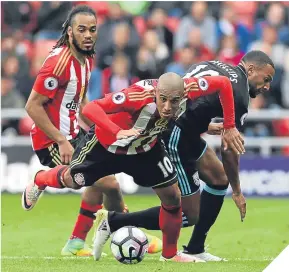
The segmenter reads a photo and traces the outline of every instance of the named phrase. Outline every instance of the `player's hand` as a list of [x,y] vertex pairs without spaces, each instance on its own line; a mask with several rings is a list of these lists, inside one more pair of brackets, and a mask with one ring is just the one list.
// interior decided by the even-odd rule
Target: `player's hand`
[[234,193],[232,194],[232,198],[234,201],[240,212],[241,219],[242,223],[246,215],[246,200],[243,194],[241,192],[237,194]]
[[232,129],[224,129],[222,135],[222,140],[224,148],[224,150],[228,150],[226,149],[230,148],[237,154],[244,154],[245,152],[244,144],[244,140],[239,131],[235,128],[230,128]]
[[212,135],[221,135],[221,134],[223,130],[223,123],[210,123],[208,127],[208,129],[207,134]]
[[119,139],[125,139],[129,137],[134,136],[138,137],[139,136],[141,131],[137,129],[133,128],[132,128],[128,130],[121,130],[117,133],[116,138]]
[[64,140],[58,143],[61,160],[63,164],[68,165],[71,161],[74,150],[74,149],[70,143],[67,139]]

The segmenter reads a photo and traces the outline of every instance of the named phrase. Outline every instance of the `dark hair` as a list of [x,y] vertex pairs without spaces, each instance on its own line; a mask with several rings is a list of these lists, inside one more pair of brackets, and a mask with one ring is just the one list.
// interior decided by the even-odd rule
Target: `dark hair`
[[[64,45],[68,45],[68,33],[67,35],[68,26],[71,26],[72,24],[73,19],[77,14],[84,13],[94,16],[96,18],[97,18],[96,13],[93,9],[86,5],[78,5],[71,9],[65,22],[63,23],[62,28],[63,28],[61,37],[60,38],[57,42],[53,49],[58,48]],[[95,52],[92,53],[95,54]]]
[[241,61],[242,61],[245,63],[253,62],[254,63],[260,67],[264,66],[268,64],[272,66],[275,70],[275,66],[273,62],[269,56],[265,53],[261,51],[257,50],[253,50],[255,51],[251,51],[246,54],[245,55],[242,59]]

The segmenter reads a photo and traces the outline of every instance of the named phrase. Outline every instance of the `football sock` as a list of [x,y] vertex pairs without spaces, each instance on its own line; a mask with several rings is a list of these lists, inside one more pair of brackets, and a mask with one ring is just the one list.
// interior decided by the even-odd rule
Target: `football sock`
[[68,168],[68,166],[58,165],[60,166],[56,166],[56,167],[46,171],[41,171],[36,174],[35,179],[34,181],[37,186],[41,188],[45,188],[47,186],[55,188],[64,188],[64,187],[61,181],[65,172]]
[[[133,226],[147,229],[148,230],[160,230],[159,221],[159,215],[161,207],[157,206],[149,209],[137,212],[129,213],[125,214],[117,212],[110,212],[109,215],[109,222],[112,233],[113,232],[118,229],[124,226]],[[182,227],[188,227],[188,220],[186,216],[182,212]]]
[[179,236],[182,223],[182,212],[181,207],[171,206],[166,206],[162,204],[159,217],[159,224],[162,231],[163,237],[163,243],[162,256],[166,258],[171,258],[175,256],[177,252],[177,243]]
[[92,228],[95,217],[94,213],[95,213],[100,209],[102,209],[102,205],[91,205],[82,200],[80,209],[78,217],[76,222],[71,236],[70,239],[79,238],[83,240],[85,240],[87,235],[91,228]]
[[159,223],[159,219],[160,207],[155,207],[142,211],[129,213],[109,212],[109,219],[108,219],[111,231],[112,232],[113,232],[124,226],[133,226],[147,229],[148,230],[160,230]]
[[227,191],[228,186],[223,186],[205,185],[203,190],[201,194],[200,209],[199,220],[195,227],[192,235],[187,247],[184,248],[190,253],[196,254],[204,252],[204,246],[207,235],[208,232],[216,220],[223,204],[225,195]]

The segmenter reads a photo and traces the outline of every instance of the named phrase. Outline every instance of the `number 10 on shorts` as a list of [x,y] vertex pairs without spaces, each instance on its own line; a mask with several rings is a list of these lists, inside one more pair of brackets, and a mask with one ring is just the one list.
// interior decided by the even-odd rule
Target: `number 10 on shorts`
[[164,178],[166,178],[170,175],[168,174],[172,174],[174,170],[173,166],[169,158],[168,157],[164,157],[163,160],[158,163],[159,168],[160,168],[164,176]]

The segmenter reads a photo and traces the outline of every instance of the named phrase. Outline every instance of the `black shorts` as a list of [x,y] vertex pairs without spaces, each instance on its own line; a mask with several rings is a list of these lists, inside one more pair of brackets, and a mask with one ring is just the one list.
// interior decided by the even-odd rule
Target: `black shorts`
[[173,162],[176,168],[178,179],[179,188],[182,196],[188,196],[194,194],[198,191],[200,186],[200,182],[198,172],[196,168],[196,163],[202,156],[206,150],[208,144],[198,135],[194,135],[190,137],[186,137],[186,136],[179,127],[175,125],[171,130],[163,135],[164,142],[166,146],[172,162]]
[[[38,157],[41,164],[48,167],[53,168],[59,165],[62,165],[61,158],[59,152],[58,144],[55,143],[44,149],[34,151]],[[84,137],[84,136],[86,132],[82,129],[81,128],[78,134],[75,139],[70,140],[71,145],[75,148],[79,142],[82,137]]]
[[159,188],[169,186],[177,182],[176,173],[175,169],[169,158],[164,146],[159,142],[149,151],[134,155],[125,155],[115,154],[108,151],[99,143],[94,133],[87,133],[75,150],[72,161],[70,165],[71,175],[75,183],[81,186],[90,186],[99,179],[112,174],[123,172],[133,177],[136,184],[145,187]]

